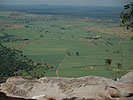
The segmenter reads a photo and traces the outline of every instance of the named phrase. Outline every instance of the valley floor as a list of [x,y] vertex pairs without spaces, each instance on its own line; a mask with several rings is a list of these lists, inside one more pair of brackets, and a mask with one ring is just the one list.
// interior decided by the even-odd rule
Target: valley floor
[[[0,12],[0,38],[7,42],[2,42],[5,46],[17,49],[21,51],[28,57],[34,60],[34,63],[38,62],[43,63],[52,64],[53,68],[48,70],[45,75],[50,76],[57,77],[55,76],[64,77],[78,77],[90,75],[102,76],[110,78],[120,77],[126,73],[133,71],[133,40],[130,40],[130,38],[133,34],[132,32],[128,31],[123,28],[119,27],[119,23],[114,23],[113,20],[103,20],[96,18],[79,18],[71,17],[60,15],[41,15],[29,14],[16,12],[7,12]],[[105,66],[107,65],[106,60],[111,59],[112,61],[110,66]],[[122,65],[121,68],[117,65]]]

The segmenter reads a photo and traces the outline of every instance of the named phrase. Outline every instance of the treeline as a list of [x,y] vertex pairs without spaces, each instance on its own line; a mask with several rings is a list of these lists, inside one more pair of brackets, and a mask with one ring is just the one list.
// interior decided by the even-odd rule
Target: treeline
[[0,77],[4,77],[19,76],[26,76],[37,77],[37,78],[45,76],[46,69],[47,71],[49,68],[53,68],[50,65],[46,64],[36,63],[30,59],[28,58],[24,55],[23,54],[21,51],[14,49],[8,48],[4,46],[0,43]]
[[3,43],[11,42],[24,41],[28,41],[30,39],[26,38],[22,39],[21,38],[17,39],[19,38],[14,38],[17,36],[9,35],[8,34],[3,32],[4,33],[1,32],[2,35],[3,33],[3,36],[0,36],[0,42]]

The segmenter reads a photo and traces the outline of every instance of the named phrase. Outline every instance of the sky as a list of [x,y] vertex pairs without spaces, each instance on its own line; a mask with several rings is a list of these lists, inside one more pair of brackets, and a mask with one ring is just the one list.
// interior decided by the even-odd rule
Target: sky
[[128,3],[132,1],[133,0],[0,0],[0,4],[6,4],[10,5],[8,4],[15,5],[32,5],[41,4],[56,5],[75,5],[79,6],[77,5],[82,6],[123,6],[123,5]]

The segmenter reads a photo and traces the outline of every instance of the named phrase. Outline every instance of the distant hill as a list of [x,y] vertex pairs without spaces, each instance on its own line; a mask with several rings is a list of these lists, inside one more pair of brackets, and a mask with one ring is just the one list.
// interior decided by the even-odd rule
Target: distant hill
[[106,6],[102,7],[103,6],[69,6],[53,5],[0,5],[0,11],[12,11],[23,12],[32,14],[51,15],[62,15],[74,17],[80,17],[78,18],[87,17],[92,18],[109,19],[113,19],[118,22],[120,21],[120,12],[121,12],[123,8],[118,6],[109,6],[111,7]]

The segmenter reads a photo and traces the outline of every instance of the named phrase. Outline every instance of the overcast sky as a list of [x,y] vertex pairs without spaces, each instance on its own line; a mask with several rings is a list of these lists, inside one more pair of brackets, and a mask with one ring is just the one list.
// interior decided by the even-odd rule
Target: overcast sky
[[125,4],[133,0],[0,0],[0,4],[13,4],[17,5],[15,4],[19,5],[22,4],[20,5],[26,4],[30,5],[35,4],[42,4],[57,5],[83,5],[87,6],[85,5],[98,6],[120,6]]

